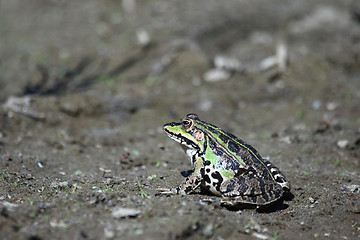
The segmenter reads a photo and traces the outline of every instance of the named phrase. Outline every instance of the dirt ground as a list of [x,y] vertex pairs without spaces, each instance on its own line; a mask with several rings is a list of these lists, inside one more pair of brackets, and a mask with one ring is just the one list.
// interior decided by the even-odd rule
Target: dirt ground
[[[317,0],[289,1],[271,0],[236,1],[206,0],[160,1],[62,0],[0,1],[0,239],[226,239],[360,239],[360,1]],[[291,194],[265,211],[250,209],[230,210],[219,205],[217,200],[209,204],[202,200],[211,197],[200,192],[185,196],[162,196],[156,194],[156,188],[176,186],[184,179],[181,172],[191,169],[188,159],[180,147],[163,133],[163,124],[180,119],[193,111],[203,119],[231,132],[256,148],[263,157],[268,157],[286,175],[292,186]]]

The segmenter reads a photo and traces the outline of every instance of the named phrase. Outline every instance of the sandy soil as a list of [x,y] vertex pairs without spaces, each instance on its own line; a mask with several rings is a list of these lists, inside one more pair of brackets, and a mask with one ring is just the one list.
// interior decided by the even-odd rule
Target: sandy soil
[[[0,2],[0,239],[259,239],[360,239],[360,4],[356,1],[321,0],[285,1],[276,0],[230,1],[137,1],[76,1],[13,0]],[[179,146],[162,132],[162,125],[181,118],[191,112],[235,134],[253,146],[282,170],[292,185],[291,194],[264,212],[253,209],[229,210],[216,203],[206,204],[202,199],[211,197],[199,192],[186,196],[159,196],[155,188],[177,186],[183,179],[181,172],[190,169],[189,162]]]

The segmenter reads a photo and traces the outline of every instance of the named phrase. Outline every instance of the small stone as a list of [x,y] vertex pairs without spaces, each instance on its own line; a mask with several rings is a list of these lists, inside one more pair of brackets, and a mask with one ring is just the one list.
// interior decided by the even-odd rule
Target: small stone
[[49,222],[50,226],[54,228],[57,227],[62,228],[64,229],[68,227],[68,225],[62,220],[52,219],[54,220],[52,220]]
[[67,187],[68,186],[68,182],[66,181],[62,182],[61,182],[57,185],[60,187]]
[[241,64],[237,59],[225,57],[223,56],[217,56],[214,58],[214,62],[215,68],[220,69],[222,69],[230,71],[243,71],[243,68]]
[[208,82],[216,82],[228,80],[230,77],[230,73],[224,70],[220,69],[211,69],[204,74],[203,79]]
[[311,204],[315,203],[315,199],[311,197],[309,197],[309,200]]
[[270,56],[264,59],[260,62],[260,66],[259,67],[260,71],[265,71],[276,66],[277,60],[276,62],[276,57],[274,56]]
[[319,110],[321,106],[321,102],[319,100],[315,100],[312,104],[312,108],[315,110]]
[[150,37],[148,33],[145,29],[141,28],[140,28],[136,30],[136,35],[138,44],[142,46],[145,46],[149,44],[150,42]]
[[81,170],[77,170],[72,174],[75,176],[79,176],[83,175],[83,172]]
[[128,208],[116,207],[112,212],[112,216],[117,219],[121,218],[130,217],[136,217],[140,212],[140,210],[132,208]]
[[343,140],[338,140],[337,145],[339,148],[343,149],[348,146],[349,141],[345,139],[341,139]]
[[291,137],[289,136],[285,136],[280,138],[280,142],[284,143],[291,144]]
[[327,110],[331,111],[335,110],[338,106],[338,104],[334,102],[331,102],[326,105]]

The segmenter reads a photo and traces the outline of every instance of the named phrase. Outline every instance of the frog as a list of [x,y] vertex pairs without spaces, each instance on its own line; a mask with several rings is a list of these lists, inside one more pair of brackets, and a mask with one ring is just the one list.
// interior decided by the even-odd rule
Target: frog
[[268,160],[262,158],[256,149],[231,133],[229,133],[214,125],[201,120],[196,113],[190,113],[180,121],[168,123],[164,125],[164,132],[172,139],[179,143],[188,157],[192,166],[192,171],[179,186],[171,188],[158,188],[157,191],[161,194],[178,194],[185,195],[193,193],[200,187],[221,199],[221,203],[229,207],[245,205],[255,206],[258,208],[268,205],[277,201],[283,197],[284,193],[290,191],[290,184],[286,178],[276,166]]

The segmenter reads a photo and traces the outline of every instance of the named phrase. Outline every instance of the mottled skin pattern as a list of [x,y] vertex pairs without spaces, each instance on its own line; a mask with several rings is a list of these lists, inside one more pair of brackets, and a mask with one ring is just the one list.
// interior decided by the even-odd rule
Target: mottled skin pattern
[[254,148],[232,134],[228,133],[213,125],[200,120],[196,114],[189,114],[180,122],[173,122],[165,125],[164,129],[170,138],[180,143],[187,154],[194,168],[194,172],[178,187],[171,189],[158,189],[161,193],[168,194],[187,194],[192,192],[201,185],[207,189],[215,195],[223,197],[222,202],[231,206],[239,204],[251,204],[259,206],[268,204],[277,200],[282,197],[283,193],[290,190],[290,185],[283,174],[271,162],[264,160]]

